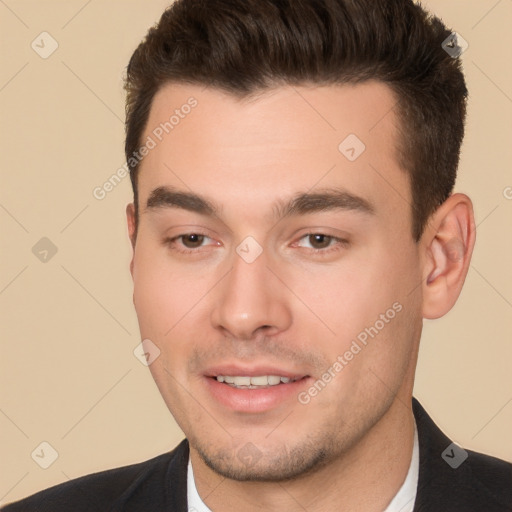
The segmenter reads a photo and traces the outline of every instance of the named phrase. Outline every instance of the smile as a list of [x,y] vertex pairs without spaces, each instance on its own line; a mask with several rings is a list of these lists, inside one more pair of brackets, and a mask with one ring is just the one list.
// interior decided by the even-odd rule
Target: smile
[[291,379],[288,377],[273,375],[249,376],[223,376],[222,375],[215,377],[218,382],[224,383],[239,389],[260,389],[286,383],[293,382],[299,379]]

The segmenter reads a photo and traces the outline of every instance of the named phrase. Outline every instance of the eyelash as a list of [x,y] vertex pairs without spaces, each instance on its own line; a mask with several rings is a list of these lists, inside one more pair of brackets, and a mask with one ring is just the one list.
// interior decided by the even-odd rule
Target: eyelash
[[[327,255],[339,251],[343,248],[346,248],[349,244],[348,240],[323,233],[317,232],[313,233],[308,233],[300,237],[299,241],[305,238],[315,236],[323,236],[328,238],[332,241],[338,244],[326,249],[308,249],[308,253],[316,255]],[[192,254],[202,252],[200,251],[201,247],[194,249],[178,249],[175,247],[176,241],[185,237],[193,235],[202,236],[206,238],[211,238],[204,234],[199,232],[191,232],[178,235],[174,237],[165,239],[164,244],[168,246],[173,250],[183,254]]]

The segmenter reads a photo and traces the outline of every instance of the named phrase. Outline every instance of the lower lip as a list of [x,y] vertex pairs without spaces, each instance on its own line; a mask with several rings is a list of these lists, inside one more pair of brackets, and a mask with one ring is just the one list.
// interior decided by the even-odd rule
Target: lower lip
[[284,384],[284,383],[259,389],[246,389],[236,388],[226,384],[219,382],[214,378],[205,376],[206,384],[211,394],[220,404],[229,409],[240,412],[255,413],[261,413],[272,409],[280,405],[286,401],[293,400],[297,401],[297,397],[300,391],[306,387],[311,379],[311,377],[307,377],[291,382]]

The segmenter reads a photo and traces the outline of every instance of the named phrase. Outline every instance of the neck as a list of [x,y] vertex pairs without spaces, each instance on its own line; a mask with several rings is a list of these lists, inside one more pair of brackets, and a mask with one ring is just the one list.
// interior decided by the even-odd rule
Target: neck
[[270,512],[302,508],[311,512],[320,512],[332,510],[349,511],[382,512],[393,498],[405,480],[411,461],[414,438],[414,417],[412,411],[410,394],[399,393],[385,415],[348,452],[328,466],[315,472],[288,482],[240,482],[223,478],[207,467],[192,446],[190,452],[196,486],[199,494],[210,510],[230,512],[242,509],[248,512],[266,510]]

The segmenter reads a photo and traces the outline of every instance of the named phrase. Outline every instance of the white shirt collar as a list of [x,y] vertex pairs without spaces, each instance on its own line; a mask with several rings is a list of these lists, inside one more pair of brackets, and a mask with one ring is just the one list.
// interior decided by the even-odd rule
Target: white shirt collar
[[383,512],[412,512],[415,504],[418,481],[419,469],[419,445],[417,428],[415,423],[413,449],[410,466],[404,482],[393,499]]
[[[419,469],[419,446],[417,429],[415,424],[413,451],[411,461],[407,475],[404,482],[393,499],[383,512],[412,512],[413,510],[416,497]],[[188,510],[191,512],[211,512],[199,496],[195,483],[190,457],[189,455],[187,481],[187,488]]]
[[190,455],[189,458],[188,464],[187,483],[187,490],[188,512],[212,512],[205,504],[200,497],[197,490],[195,483],[191,462]]

